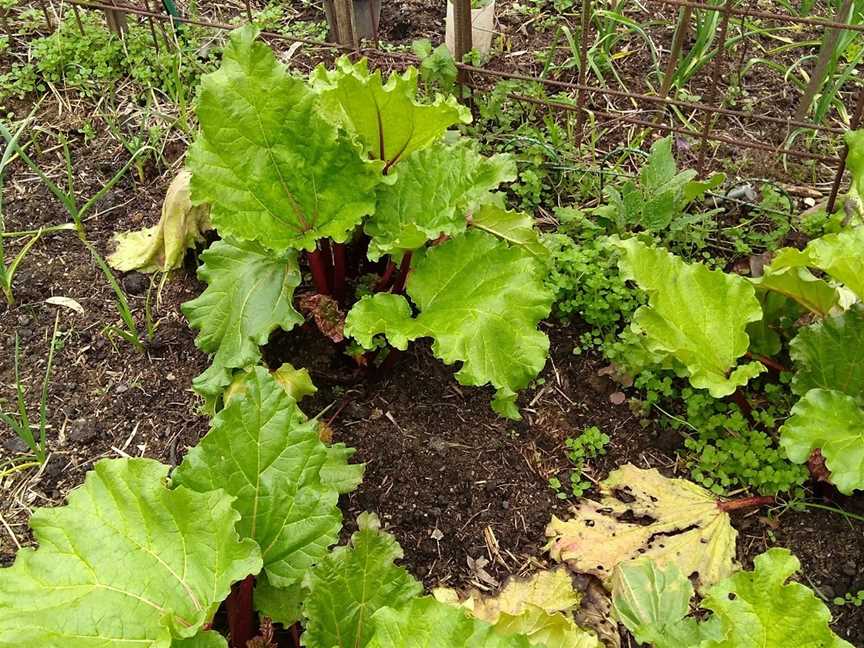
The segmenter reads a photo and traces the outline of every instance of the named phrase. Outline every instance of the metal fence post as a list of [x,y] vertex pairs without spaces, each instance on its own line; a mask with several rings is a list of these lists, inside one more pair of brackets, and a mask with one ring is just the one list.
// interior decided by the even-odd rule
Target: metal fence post
[[[846,161],[848,154],[848,147],[845,143],[841,154],[831,191],[826,207],[826,209],[829,214],[833,212],[846,167]],[[861,122],[864,115],[864,86],[859,92],[859,94],[855,111],[850,121],[849,131],[857,129]]]

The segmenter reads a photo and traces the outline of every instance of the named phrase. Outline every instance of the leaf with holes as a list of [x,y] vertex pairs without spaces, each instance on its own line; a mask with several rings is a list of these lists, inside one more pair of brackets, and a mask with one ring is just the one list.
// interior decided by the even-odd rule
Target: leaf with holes
[[643,337],[650,351],[665,354],[683,365],[692,386],[707,390],[715,398],[726,397],[766,369],[761,363],[753,362],[739,365],[737,360],[748,351],[749,339],[746,330],[748,324],[759,320],[763,315],[753,287],[745,278],[709,269],[701,264],[689,264],[662,249],[647,246],[634,237],[625,241],[613,240],[613,244],[623,251],[618,263],[623,277],[636,282],[649,296],[649,305],[638,308],[633,319],[632,329]]
[[23,548],[10,568],[0,569],[0,646],[19,648],[26,646],[81,648],[135,646],[169,648],[174,640],[190,639],[177,645],[216,646],[209,636],[192,639],[211,619],[233,583],[261,569],[261,555],[253,540],[240,540],[234,528],[239,516],[229,496],[220,489],[201,494],[182,487],[171,490],[165,485],[169,467],[148,459],[99,460],[81,487],[70,492],[66,506],[35,511],[30,521],[39,549]]
[[257,364],[260,358],[259,346],[265,344],[274,329],[281,328],[286,331],[305,321],[292,305],[293,291],[301,281],[296,252],[290,251],[277,255],[252,242],[235,243],[224,240],[215,243],[201,255],[203,263],[198,271],[198,277],[209,285],[203,294],[181,307],[191,326],[200,330],[195,342],[198,348],[213,355],[211,366],[193,381],[194,388],[205,396],[216,397],[233,381],[233,370]]
[[510,156],[501,154],[488,158],[479,154],[470,140],[463,140],[453,145],[438,142],[405,158],[399,166],[398,176],[394,184],[379,186],[376,213],[365,222],[365,231],[371,238],[368,255],[370,259],[376,260],[385,254],[394,254],[414,250],[443,235],[453,236],[466,230],[468,213],[479,205],[492,199],[489,192],[503,182],[514,180],[516,176],[516,165]]
[[[729,515],[718,507],[718,500],[706,490],[686,480],[663,477],[656,469],[646,470],[627,464],[613,471],[600,486],[602,501],[583,500],[572,509],[573,517],[565,521],[554,516],[545,533],[550,539],[548,548],[553,559],[566,562],[575,571],[594,575],[602,579],[609,579],[617,565],[643,557],[650,558],[662,566],[674,562],[684,574],[695,575],[699,591],[731,574],[735,566],[735,541],[738,534],[731,525]],[[645,523],[624,521],[623,516],[648,519]]]
[[383,162],[385,172],[395,164],[440,138],[449,127],[461,123],[470,123],[472,118],[469,110],[458,103],[455,98],[437,95],[431,103],[423,103],[417,100],[417,69],[412,67],[400,75],[394,72],[384,84],[380,70],[369,73],[366,58],[354,63],[347,56],[336,60],[335,69],[329,70],[322,65],[316,68],[310,76],[312,87],[320,95],[322,109],[334,122],[342,124],[360,140],[366,153],[373,159]]
[[194,204],[210,203],[212,223],[222,235],[241,240],[254,240],[278,252],[293,249],[313,250],[317,239],[328,237],[342,243],[375,207],[375,187],[380,181],[380,164],[365,162],[353,140],[320,112],[316,95],[302,79],[291,76],[266,44],[256,40],[257,30],[249,25],[233,32],[223,52],[221,69],[203,77],[198,108],[200,132],[189,152],[187,164],[192,173],[192,196]]
[[247,379],[245,393],[234,397],[215,418],[211,429],[201,442],[187,454],[173,477],[176,482],[198,491],[222,488],[236,498],[234,505],[241,515],[238,530],[242,536],[254,539],[261,548],[265,572],[270,583],[277,587],[287,587],[300,581],[309,567],[320,560],[337,540],[341,525],[337,489],[322,483],[320,472],[328,459],[328,449],[320,440],[317,421],[306,421],[293,400],[264,367],[256,367]]

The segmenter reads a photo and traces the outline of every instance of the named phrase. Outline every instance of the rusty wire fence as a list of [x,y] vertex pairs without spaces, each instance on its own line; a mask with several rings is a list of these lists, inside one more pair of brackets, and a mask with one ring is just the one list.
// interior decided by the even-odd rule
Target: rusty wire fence
[[[739,0],[719,0],[714,4],[689,0],[645,0],[644,6],[676,11],[677,24],[666,51],[662,87],[641,92],[588,83],[588,60],[595,0],[581,0],[578,64],[571,80],[556,79],[504,69],[457,63],[460,83],[474,92],[488,92],[498,80],[512,80],[536,84],[568,99],[555,100],[513,92],[507,93],[510,99],[542,107],[546,110],[575,114],[577,125],[577,137],[581,137],[587,119],[594,124],[617,123],[689,138],[697,147],[696,170],[703,176],[710,144],[726,146],[729,156],[740,150],[758,151],[777,160],[788,158],[822,163],[833,177],[827,208],[832,211],[844,177],[847,147],[838,145],[844,131],[858,129],[864,116],[864,84],[858,75],[851,75],[860,86],[854,94],[847,90],[842,96],[847,107],[848,123],[815,123],[799,111],[789,110],[786,117],[727,107],[727,98],[721,88],[724,74],[742,71],[728,57],[730,24],[735,20],[755,19],[819,31],[829,42],[840,33],[853,32],[864,48],[864,24],[816,16],[798,16],[742,6]],[[719,17],[716,52],[708,65],[704,98],[678,97],[667,81],[683,54],[693,12],[715,12]],[[155,49],[160,47],[156,26],[162,26],[163,46],[170,46],[171,39],[165,37],[165,25],[189,24],[214,30],[235,30],[236,24],[169,15],[162,11],[160,0],[140,0],[138,5],[122,0],[60,0],[60,5],[70,5],[81,30],[80,10],[103,11],[108,28],[122,36],[122,22],[129,15],[148,23]],[[420,62],[412,53],[382,50],[375,37],[375,47],[360,45],[356,38],[351,42],[321,41],[265,31],[264,38],[307,46],[315,59],[315,52],[332,51],[367,57],[382,67],[396,68]],[[470,0],[450,0],[455,4],[456,60],[471,49]],[[821,51],[812,68],[802,100],[811,101],[817,90],[825,51]],[[822,146],[794,147],[793,131],[811,133]],[[757,136],[741,137],[717,127],[722,119],[734,120],[740,131],[756,130]],[[670,107],[697,117],[693,126],[665,118]],[[39,0],[50,30],[54,26],[45,0]],[[244,0],[246,19],[254,20],[249,0]],[[626,109],[608,104],[610,100],[628,101]],[[848,7],[850,0],[844,0],[843,7]]]

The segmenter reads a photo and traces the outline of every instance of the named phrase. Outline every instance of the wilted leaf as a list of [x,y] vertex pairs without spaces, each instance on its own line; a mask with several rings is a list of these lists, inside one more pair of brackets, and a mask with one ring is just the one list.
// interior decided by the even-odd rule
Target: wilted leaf
[[624,277],[634,281],[649,294],[649,305],[640,307],[634,315],[632,329],[643,336],[648,349],[653,352],[667,354],[686,367],[689,380],[694,387],[705,389],[716,398],[727,396],[766,369],[760,362],[737,365],[738,359],[747,352],[749,344],[746,328],[748,323],[758,321],[762,314],[753,286],[744,278],[709,269],[701,264],[688,264],[662,249],[647,246],[634,238],[623,241],[612,240],[613,244],[624,252],[619,259],[619,267]]
[[[312,382],[307,368],[296,369],[292,364],[285,362],[277,369],[270,372],[276,383],[280,385],[287,395],[297,403],[307,396],[317,393],[317,388]],[[254,373],[254,367],[237,372],[228,388],[224,391],[223,398],[224,404],[228,404],[232,398],[246,393],[247,381]]]
[[[730,574],[734,568],[736,530],[731,526],[728,514],[718,508],[718,502],[708,491],[686,480],[663,477],[656,469],[646,470],[627,464],[612,472],[600,486],[602,501],[584,500],[573,508],[574,517],[564,522],[554,516],[545,533],[550,538],[549,549],[553,559],[567,562],[574,571],[596,575],[604,580],[609,579],[617,565],[643,557],[653,559],[661,567],[674,562],[684,574],[695,574],[700,591]],[[622,516],[650,519],[645,523],[623,521]]]
[[277,256],[254,242],[234,243],[222,239],[201,254],[203,262],[197,275],[209,285],[202,295],[182,305],[181,309],[192,327],[201,330],[195,341],[198,348],[213,355],[211,367],[193,381],[194,389],[207,396],[216,397],[231,383],[233,370],[257,364],[260,357],[259,346],[265,344],[273,330],[280,327],[286,331],[303,322],[303,318],[294,308],[292,303],[293,291],[301,280],[296,254],[293,250]]
[[790,354],[795,363],[796,371],[792,384],[793,392],[802,397],[811,389],[817,388],[840,391],[856,399],[864,407],[864,306],[857,305],[842,314],[828,318],[801,329],[790,345]]
[[519,635],[501,635],[488,624],[469,617],[464,610],[440,602],[430,597],[422,597],[413,600],[402,608],[382,607],[371,617],[375,631],[366,648],[453,648],[457,647],[486,648],[527,648],[531,645],[526,637]]
[[349,545],[337,547],[307,574],[305,581],[308,591],[302,612],[307,620],[303,644],[309,648],[353,648],[367,645],[374,633],[374,626],[370,619],[377,610],[385,606],[402,607],[422,592],[422,586],[406,570],[393,564],[394,560],[402,557],[402,550],[392,536],[379,530],[380,523],[375,515],[364,513],[358,517],[359,530],[353,534]]
[[137,270],[144,272],[165,272],[181,267],[186,251],[204,240],[204,233],[212,228],[209,217],[209,205],[193,206],[190,200],[190,187],[191,173],[183,169],[169,185],[163,205],[160,219],[157,225],[145,229],[118,234],[114,237],[117,244],[116,251],[107,258],[109,265],[122,272]]
[[800,567],[799,561],[787,549],[773,548],[755,558],[755,566],[752,572],[741,571],[713,587],[703,601],[701,606],[714,612],[722,628],[722,639],[707,642],[704,648],[854,648],[833,633],[829,626],[831,618],[828,608],[807,588],[799,583],[785,583]]
[[298,303],[300,310],[312,318],[320,332],[332,341],[337,344],[344,340],[345,315],[336,299],[327,295],[308,293],[301,296]]
[[343,243],[364,217],[375,211],[375,187],[379,182],[381,164],[364,162],[356,145],[335,123],[321,115],[315,94],[302,79],[291,76],[266,44],[256,40],[257,30],[250,25],[234,31],[223,52],[221,69],[203,77],[197,114],[201,130],[189,152],[187,164],[192,173],[192,202],[210,204],[212,222],[222,235],[239,240],[254,240],[279,253],[289,249],[313,250],[317,239],[328,237]]
[[791,415],[780,429],[780,444],[791,461],[801,464],[805,463],[814,449],[820,449],[831,475],[831,481],[842,494],[852,494],[853,490],[864,490],[864,411],[853,397],[838,391],[822,389],[811,389],[792,408]]
[[516,178],[515,162],[507,155],[498,155],[488,158],[479,154],[470,140],[464,140],[454,145],[439,142],[409,155],[399,166],[398,176],[394,184],[379,186],[376,213],[365,222],[364,229],[371,238],[368,255],[373,261],[384,255],[413,250],[442,235],[454,236],[466,230],[468,212],[489,199],[489,192],[502,183]]
[[449,127],[458,123],[470,123],[472,118],[469,110],[461,105],[452,97],[436,96],[433,102],[425,104],[417,101],[417,70],[411,66],[402,74],[392,74],[384,85],[380,70],[369,73],[366,58],[354,63],[347,56],[336,60],[335,69],[329,70],[322,64],[309,76],[313,88],[320,94],[322,107],[335,122],[342,124],[359,138],[371,158],[386,163],[385,169],[438,139]]
[[[34,511],[30,523],[40,548],[19,550],[14,566],[0,570],[0,645],[19,648],[67,646],[85,648],[92,646],[116,647],[138,645],[150,648],[169,648],[174,640],[192,637],[208,623],[233,583],[261,569],[261,557],[256,543],[239,539],[234,527],[239,516],[223,490],[200,493],[182,487],[172,490],[165,485],[169,467],[149,459],[100,460],[88,474],[83,485],[69,493],[67,506]],[[220,644],[205,636],[178,645],[201,647]]]
[[175,472],[174,481],[199,491],[221,488],[236,498],[234,506],[241,515],[238,530],[242,536],[254,539],[260,546],[268,581],[276,587],[286,587],[300,581],[309,567],[323,557],[338,539],[341,523],[337,489],[322,484],[320,472],[328,457],[328,450],[319,438],[316,421],[305,421],[295,402],[263,367],[256,367],[247,380],[245,393],[232,399],[214,418],[211,430],[197,446],[191,449]]
[[[501,593],[488,598],[476,591],[472,591],[467,599],[461,602],[462,606],[471,611],[473,616],[493,625],[497,633],[506,635],[519,634],[527,636],[531,644],[540,645],[546,648],[603,648],[602,644],[593,633],[577,626],[573,621],[572,612],[579,607],[580,599],[579,593],[574,590],[570,575],[565,567],[552,570],[539,572],[528,579],[511,579]],[[440,600],[456,604],[445,591],[437,590],[434,595]]]

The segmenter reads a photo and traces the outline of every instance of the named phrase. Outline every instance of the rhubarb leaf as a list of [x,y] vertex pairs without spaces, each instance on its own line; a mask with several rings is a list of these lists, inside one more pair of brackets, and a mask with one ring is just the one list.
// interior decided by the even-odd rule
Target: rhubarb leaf
[[392,536],[379,530],[380,523],[375,515],[364,513],[358,517],[359,530],[353,534],[349,545],[337,547],[307,574],[305,581],[308,592],[303,608],[303,613],[307,620],[303,644],[309,648],[353,648],[367,645],[375,632],[371,618],[376,611],[385,606],[400,608],[422,592],[422,586],[404,568],[394,565],[394,560],[402,557],[402,550]]
[[805,254],[809,255],[814,266],[826,272],[830,277],[843,284],[853,292],[860,299],[864,300],[864,248],[864,227],[859,226],[845,230],[839,233],[826,235],[810,242],[805,250]]
[[782,251],[772,264],[764,268],[764,273],[761,277],[750,279],[758,290],[775,292],[792,299],[808,310],[822,317],[827,316],[830,311],[837,306],[839,299],[838,291],[823,280],[816,277],[805,267],[784,265],[787,257]]
[[747,324],[761,319],[762,312],[753,287],[745,278],[710,269],[701,264],[689,264],[660,248],[652,248],[633,238],[624,241],[612,240],[624,252],[618,262],[622,275],[627,279],[635,281],[649,296],[649,304],[636,310],[631,330],[643,336],[649,351],[666,354],[683,365],[692,386],[707,390],[715,398],[726,397],[766,369],[759,361],[738,365],[738,359],[748,351],[749,339],[746,330]]
[[215,631],[201,631],[193,637],[184,639],[175,639],[171,644],[171,648],[228,648],[228,644],[226,640],[222,635]]
[[864,306],[856,305],[840,315],[830,317],[806,327],[801,328],[790,344],[790,354],[795,363],[796,371],[792,384],[793,392],[802,397],[810,390],[817,388],[842,392],[856,399],[860,406],[864,406]]
[[254,539],[261,548],[265,572],[270,583],[277,587],[287,587],[300,581],[309,567],[320,560],[338,539],[341,523],[337,490],[321,483],[320,472],[328,457],[328,450],[319,437],[317,421],[304,422],[295,402],[264,367],[256,367],[247,379],[245,393],[234,397],[215,417],[210,431],[198,445],[189,451],[173,477],[176,482],[198,491],[222,488],[236,499],[233,506],[242,514],[237,528],[241,536]]
[[[307,396],[311,396],[317,392],[317,388],[312,382],[307,368],[296,369],[292,364],[286,362],[270,373],[274,380],[293,401],[298,402]],[[255,367],[251,367],[235,373],[232,382],[223,394],[223,400],[226,405],[232,398],[246,393],[248,379],[254,376]]]
[[169,467],[149,459],[100,460],[86,476],[84,484],[70,493],[65,506],[34,511],[30,523],[39,547],[19,550],[14,566],[0,570],[0,646],[16,647],[31,646],[85,648],[96,646],[110,648],[138,645],[150,648],[170,648],[173,639],[191,638],[209,622],[234,582],[259,571],[262,563],[258,547],[252,540],[240,540],[234,527],[239,517],[230,497],[220,489],[201,494],[182,487],[171,490],[165,485]]
[[780,444],[791,461],[801,464],[806,462],[813,450],[820,449],[827,467],[831,472],[831,481],[842,494],[850,495],[855,490],[864,490],[864,411],[854,397],[837,391],[822,389],[811,389],[792,408],[790,417],[780,428]]
[[490,200],[489,193],[501,183],[516,179],[516,167],[512,157],[503,154],[487,158],[479,154],[468,139],[453,145],[439,142],[410,155],[400,164],[398,176],[394,184],[379,186],[376,213],[365,222],[365,231],[371,238],[368,255],[373,261],[387,254],[414,250],[442,235],[453,236],[466,230],[468,213],[481,203]]
[[702,603],[702,607],[712,610],[721,623],[723,638],[705,643],[705,648],[762,648],[772,646],[787,648],[854,648],[833,633],[829,626],[831,618],[829,610],[812,591],[799,583],[785,583],[800,567],[800,561],[786,549],[773,548],[755,558],[753,572],[740,571],[712,588]]
[[[646,470],[627,464],[615,470],[600,485],[601,501],[583,500],[572,509],[574,516],[566,522],[554,516],[545,533],[550,539],[548,547],[553,559],[566,562],[576,572],[592,574],[602,579],[609,579],[617,565],[643,557],[656,561],[660,567],[674,562],[684,574],[696,575],[697,589],[702,590],[729,575],[735,567],[735,541],[738,534],[731,525],[729,515],[718,507],[718,501],[706,490],[686,480],[663,477],[656,469]],[[641,522],[626,522],[624,516],[635,518]]]
[[183,169],[168,186],[158,225],[140,230],[121,233],[115,236],[117,246],[115,252],[107,258],[109,265],[122,272],[137,270],[144,272],[166,272],[181,267],[187,250],[204,240],[204,232],[212,228],[209,217],[209,207],[205,205],[193,206],[190,200],[190,173]]
[[344,329],[345,335],[354,338],[365,350],[374,348],[374,337],[381,334],[385,335],[389,343],[397,349],[406,350],[409,342],[422,334],[422,330],[412,318],[412,308],[404,296],[388,293],[377,293],[362,298],[354,305],[347,315]]
[[193,381],[193,386],[198,392],[211,397],[217,396],[231,383],[233,370],[257,364],[260,358],[259,346],[266,343],[272,331],[278,327],[288,331],[305,320],[292,306],[293,291],[301,281],[296,252],[289,251],[276,256],[254,242],[235,243],[224,240],[215,243],[201,255],[203,262],[198,271],[198,277],[209,285],[198,298],[182,305],[181,309],[192,327],[201,330],[195,341],[198,348],[213,355],[211,367]]
[[413,600],[401,608],[383,607],[372,616],[375,632],[366,648],[452,648],[456,647],[487,648],[528,648],[531,644],[524,635],[503,635],[497,632],[487,623],[473,619],[467,615],[465,610],[442,603],[430,597],[422,597]]
[[471,591],[468,598],[460,603],[456,591],[440,589],[433,593],[440,600],[461,606],[469,610],[474,617],[493,625],[496,632],[503,635],[526,635],[532,645],[538,645],[548,648],[604,648],[595,634],[578,626],[572,618],[572,613],[579,608],[581,596],[574,589],[570,573],[566,568],[560,567],[556,569],[541,571],[526,579],[511,579],[503,590],[496,596],[487,597],[476,591]]
[[521,418],[516,405],[516,391],[525,387],[537,376],[544,366],[549,346],[548,337],[537,329],[538,323],[549,314],[553,297],[543,283],[543,266],[522,247],[513,247],[484,232],[473,230],[429,249],[412,270],[407,283],[407,292],[420,312],[417,318],[411,320],[409,304],[401,296],[379,294],[362,299],[351,311],[345,329],[368,349],[375,334],[384,334],[396,348],[405,348],[408,341],[421,337],[433,337],[433,354],[447,364],[463,362],[456,376],[460,384],[474,386],[490,383],[497,389],[492,408],[503,416],[515,419]]
[[716,618],[700,624],[696,619],[688,617],[690,600],[694,592],[692,585],[674,562],[661,568],[651,560],[639,559],[616,566],[611,582],[615,612],[618,618],[633,634],[639,643],[650,644],[656,648],[695,648],[703,645],[701,641],[723,638],[719,622]]
[[287,628],[301,619],[301,611],[302,603],[305,593],[301,584],[296,583],[285,588],[277,588],[270,583],[265,574],[261,573],[256,579],[254,594],[254,607],[261,615],[265,616]]
[[380,180],[380,164],[365,162],[352,138],[319,112],[316,95],[302,79],[292,77],[266,44],[256,40],[257,30],[250,26],[235,30],[223,52],[221,69],[203,77],[197,113],[201,130],[189,152],[188,165],[192,172],[192,202],[211,204],[211,219],[221,235],[240,240],[254,240],[280,253],[290,248],[312,250],[317,239],[328,237],[343,243],[364,217],[374,212],[374,189]]
[[355,63],[346,57],[342,57],[336,61],[335,69],[329,71],[323,64],[315,69],[310,78],[312,86],[320,95],[322,108],[333,121],[340,123],[357,136],[370,157],[385,163],[385,170],[440,138],[449,127],[459,123],[470,123],[472,118],[469,110],[458,103],[455,98],[437,95],[432,103],[422,103],[417,100],[417,69],[410,66],[403,74],[391,74],[387,82],[383,84],[380,69],[370,74],[366,58]]
[[337,443],[327,446],[327,457],[320,470],[319,477],[323,485],[336,491],[341,494],[349,493],[356,489],[362,481],[365,469],[365,464],[356,464],[348,463],[348,459],[355,454],[356,450],[341,443]]
[[511,245],[521,247],[539,261],[546,263],[550,256],[549,250],[541,241],[531,216],[522,212],[509,211],[493,204],[486,204],[473,214],[470,220],[471,227],[481,230],[506,241]]

